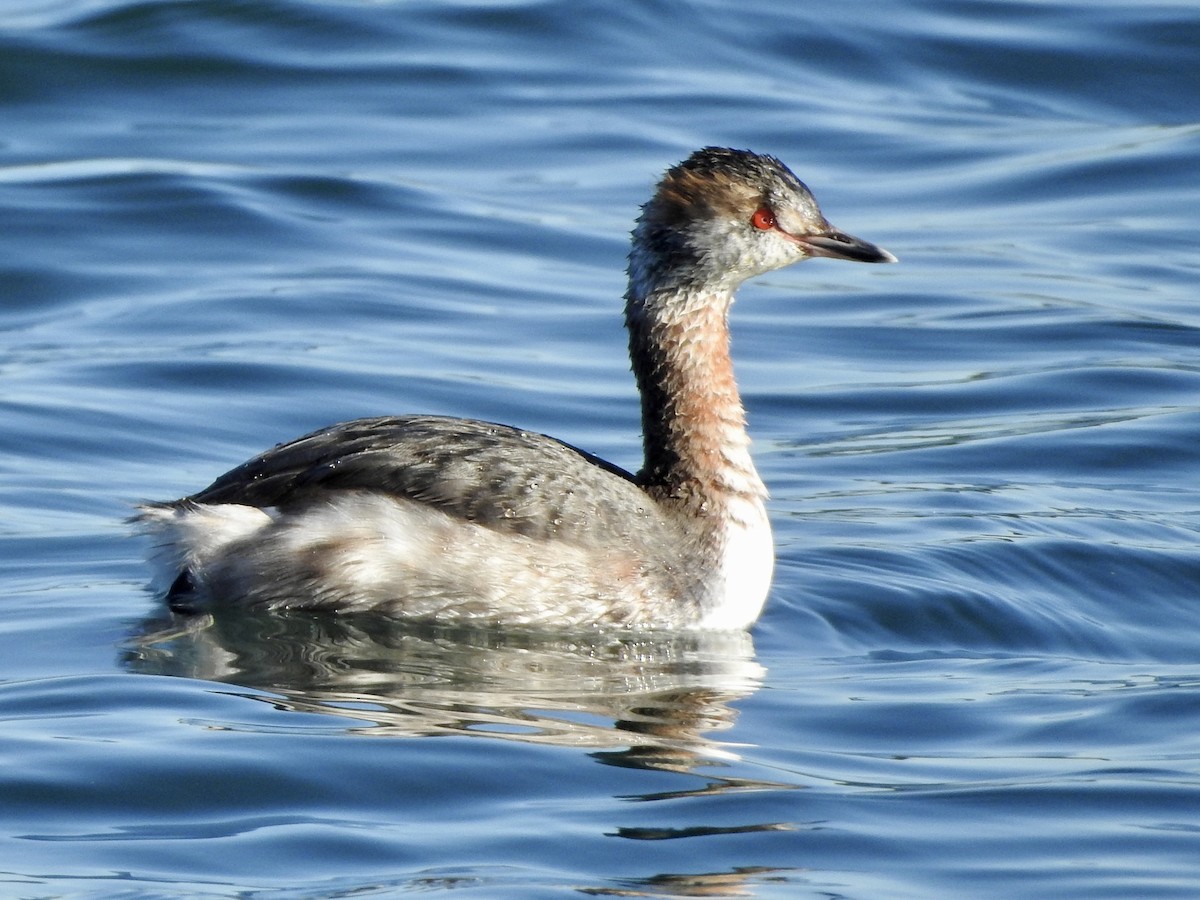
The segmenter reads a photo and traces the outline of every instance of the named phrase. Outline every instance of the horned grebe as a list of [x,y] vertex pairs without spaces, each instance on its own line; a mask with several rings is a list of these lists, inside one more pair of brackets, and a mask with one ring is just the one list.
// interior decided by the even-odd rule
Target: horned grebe
[[155,538],[172,608],[183,611],[219,601],[263,607],[367,611],[447,622],[553,626],[612,625],[675,629],[742,629],[756,621],[766,598],[775,559],[763,485],[753,464],[729,352],[728,313],[738,286],[747,278],[816,256],[875,263],[896,261],[887,251],[833,229],[808,190],[777,158],[710,146],[667,171],[636,222],[629,258],[625,316],[634,375],[641,395],[645,463],[637,476],[551,437],[487,422],[420,415],[363,419],[339,424],[276,447],[219,477],[206,489],[175,502],[142,505],[134,519]]

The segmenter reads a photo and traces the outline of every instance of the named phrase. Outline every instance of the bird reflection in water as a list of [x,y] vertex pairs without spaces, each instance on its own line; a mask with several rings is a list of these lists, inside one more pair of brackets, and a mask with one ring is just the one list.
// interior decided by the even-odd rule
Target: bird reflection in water
[[472,735],[495,739],[595,748],[601,762],[688,771],[698,763],[737,755],[708,735],[731,728],[737,716],[731,702],[756,691],[764,671],[754,658],[751,637],[744,632],[668,634],[600,631],[559,635],[414,624],[380,617],[278,612],[245,612],[225,609],[218,614],[193,617],[166,614],[146,621],[127,647],[124,661],[132,671],[233,683],[270,693],[263,699],[282,707],[352,720],[347,730],[379,736]]
[[[766,670],[755,660],[751,637],[745,632],[665,634],[596,631],[562,635],[415,624],[386,618],[224,609],[215,614],[188,616],[165,613],[143,622],[125,648],[124,662],[132,672],[193,678],[239,685],[256,691],[248,696],[282,709],[345,719],[344,733],[387,737],[460,736],[584,748],[606,765],[687,773],[703,768],[703,784],[629,798],[650,801],[747,791],[792,789],[792,785],[717,775],[724,761],[736,759],[736,745],[719,742],[711,735],[732,729],[737,715],[733,702],[756,691]],[[746,886],[779,878],[778,871],[748,867],[713,873],[663,874],[602,886],[579,887],[583,894],[618,896],[724,896],[747,896]],[[692,835],[624,827],[608,834],[623,840],[665,840]],[[787,830],[787,823],[767,822],[729,826],[731,832]]]

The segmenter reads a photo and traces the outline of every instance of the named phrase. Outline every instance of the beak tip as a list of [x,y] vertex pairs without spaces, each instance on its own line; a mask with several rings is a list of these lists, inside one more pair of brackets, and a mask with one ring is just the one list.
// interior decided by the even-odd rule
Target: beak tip
[[803,238],[797,240],[808,252],[810,256],[817,256],[866,263],[898,263],[898,257],[879,246],[836,230],[828,232]]

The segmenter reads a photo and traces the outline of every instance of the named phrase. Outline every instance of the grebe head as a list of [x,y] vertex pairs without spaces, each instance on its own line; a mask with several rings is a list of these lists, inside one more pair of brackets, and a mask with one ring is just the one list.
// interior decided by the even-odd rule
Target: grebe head
[[742,150],[707,147],[666,172],[651,200],[644,205],[636,226],[629,262],[630,297],[644,298],[654,290],[730,293],[747,278],[816,256],[874,263],[897,261],[888,251],[835,229],[824,217],[810,191],[783,163],[773,157]]

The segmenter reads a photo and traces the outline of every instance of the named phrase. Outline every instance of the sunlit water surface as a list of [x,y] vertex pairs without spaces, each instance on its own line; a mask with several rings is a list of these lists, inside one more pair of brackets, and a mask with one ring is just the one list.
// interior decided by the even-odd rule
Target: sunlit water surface
[[[1200,307],[1196,302],[1200,213],[1200,15],[1194,3],[1044,2],[648,3],[13,0],[0,20],[0,587],[0,894],[7,896],[329,897],[424,892],[486,897],[1195,897],[1200,891]],[[777,153],[811,185],[834,223],[896,252],[902,265],[870,268],[818,260],[747,285],[735,310],[735,354],[778,542],[778,569],[767,613],[751,635],[540,635],[447,632],[380,621],[294,616],[171,619],[147,589],[143,550],[121,521],[137,499],[180,496],[270,444],[354,415],[428,411],[498,420],[548,432],[636,469],[639,421],[619,322],[626,232],[664,167],[708,143]]]

